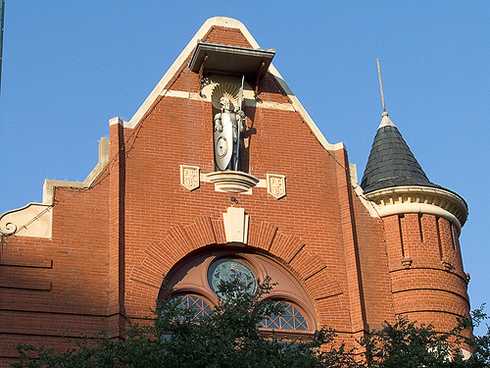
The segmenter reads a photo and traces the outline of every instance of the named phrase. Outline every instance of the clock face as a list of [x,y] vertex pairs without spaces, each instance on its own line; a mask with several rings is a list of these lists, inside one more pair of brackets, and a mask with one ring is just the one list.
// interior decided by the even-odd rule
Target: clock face
[[255,275],[245,263],[239,260],[226,258],[214,262],[211,265],[208,272],[208,281],[212,289],[219,295],[219,287],[222,282],[228,282],[238,280],[245,290],[251,294],[255,293],[257,286],[257,281]]
[[228,150],[228,143],[225,137],[219,137],[216,144],[217,155],[220,157],[224,157],[226,154]]

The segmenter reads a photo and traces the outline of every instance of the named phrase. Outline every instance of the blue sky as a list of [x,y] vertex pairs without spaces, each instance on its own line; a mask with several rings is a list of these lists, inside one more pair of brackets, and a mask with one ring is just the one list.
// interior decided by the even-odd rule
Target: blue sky
[[320,1],[316,2],[232,1],[155,1],[103,0],[95,1],[53,0],[49,1],[7,0],[2,91],[0,98],[0,129],[3,179],[0,183],[0,212],[41,199],[43,178],[78,180],[85,177],[97,160],[97,140],[108,133],[108,119],[116,115],[129,119],[181,50],[208,16],[223,15],[237,18],[246,24],[261,46],[278,50],[275,64],[330,142],[344,141],[348,149],[350,161],[357,164],[361,177],[380,116],[375,64],[377,55],[382,61],[388,110],[431,180],[461,194],[469,202],[470,214],[461,239],[466,271],[471,274],[470,295],[473,307],[489,301],[490,225],[489,123],[490,71],[490,4],[486,1]]

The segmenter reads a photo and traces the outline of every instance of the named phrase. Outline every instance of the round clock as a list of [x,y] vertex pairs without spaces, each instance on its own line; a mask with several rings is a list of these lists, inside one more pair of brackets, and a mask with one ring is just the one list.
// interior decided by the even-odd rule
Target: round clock
[[257,281],[255,276],[251,269],[243,262],[237,259],[223,258],[212,263],[208,271],[208,281],[212,289],[219,295],[219,287],[222,282],[229,282],[238,279],[240,283],[246,291],[252,294],[255,293],[257,286]]

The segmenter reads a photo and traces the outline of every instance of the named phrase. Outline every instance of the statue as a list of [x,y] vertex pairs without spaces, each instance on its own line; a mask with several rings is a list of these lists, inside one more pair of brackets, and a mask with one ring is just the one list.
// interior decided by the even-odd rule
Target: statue
[[[230,98],[224,96],[220,98],[221,112],[216,114],[214,118],[214,138],[215,162],[218,169],[222,171],[227,170],[239,171],[240,147],[243,134],[245,130],[245,115],[240,106],[233,107]],[[240,105],[242,98],[240,96]]]

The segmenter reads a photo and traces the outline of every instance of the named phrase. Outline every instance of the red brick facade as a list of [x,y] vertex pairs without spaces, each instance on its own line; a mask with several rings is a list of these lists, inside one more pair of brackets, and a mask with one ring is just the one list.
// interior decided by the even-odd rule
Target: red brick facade
[[[109,162],[88,188],[55,187],[52,214],[52,234],[50,239],[14,235],[7,238],[2,246],[0,264],[0,368],[16,357],[15,346],[20,343],[44,344],[63,348],[86,336],[95,338],[101,330],[120,337],[127,323],[149,316],[166,276],[187,256],[215,247],[227,247],[223,217],[234,196],[250,219],[246,249],[269,257],[294,276],[308,296],[316,326],[331,326],[348,342],[402,313],[418,321],[432,323],[440,330],[450,329],[456,317],[468,314],[467,278],[463,270],[456,228],[447,219],[430,214],[401,214],[380,218],[372,215],[351,182],[347,152],[343,149],[325,150],[299,112],[256,106],[245,111],[255,132],[250,139],[250,174],[263,179],[267,173],[280,173],[287,177],[287,195],[277,201],[263,188],[254,188],[252,194],[217,193],[211,183],[201,183],[198,190],[188,191],[180,185],[179,168],[182,164],[199,166],[204,173],[214,171],[211,103],[205,100],[159,95],[134,128],[125,127],[122,122],[110,126]],[[214,25],[204,40],[217,43],[252,47],[239,29]],[[199,75],[188,70],[186,61],[170,80],[165,89],[195,93],[199,91]],[[273,76],[268,74],[262,81],[258,95],[262,101],[290,104],[290,98]]]

